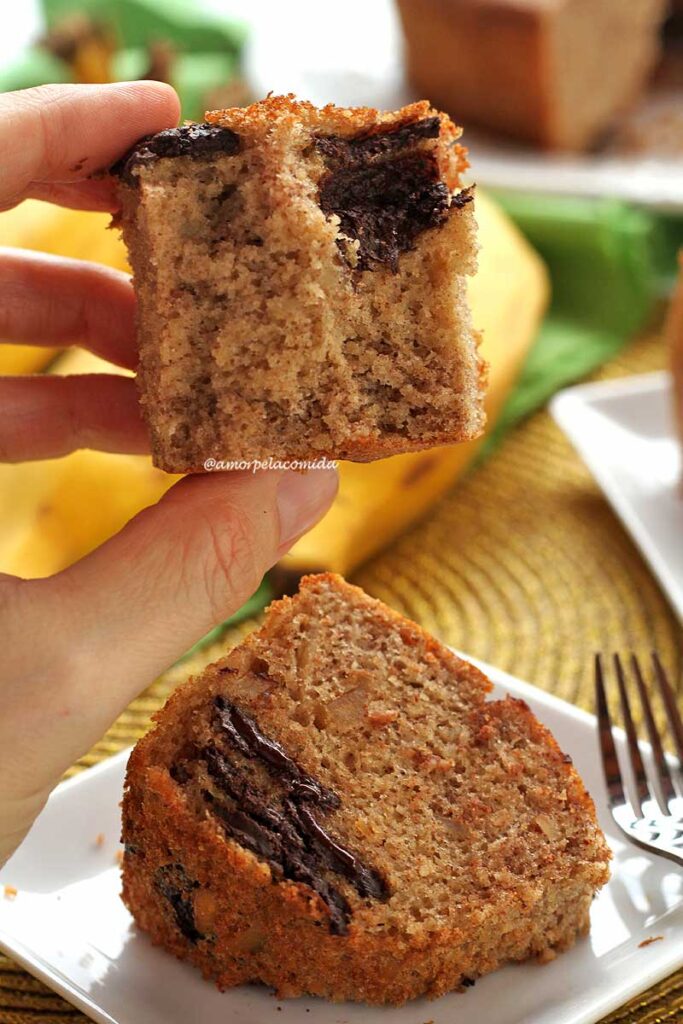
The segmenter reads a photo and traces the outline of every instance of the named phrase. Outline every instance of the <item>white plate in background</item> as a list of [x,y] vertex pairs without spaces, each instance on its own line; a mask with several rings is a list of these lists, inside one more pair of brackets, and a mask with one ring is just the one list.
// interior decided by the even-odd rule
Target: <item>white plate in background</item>
[[[431,1002],[419,1000],[397,1009],[348,1004],[334,1005],[315,998],[277,1002],[267,989],[248,985],[221,994],[194,969],[153,946],[135,928],[119,897],[119,870],[115,862],[120,825],[119,810],[126,756],[123,752],[57,788],[26,841],[0,873],[0,886],[13,885],[20,891],[14,900],[0,899],[0,948],[97,1021],[109,1024],[267,1024],[411,1024],[472,1024],[591,1024],[683,965],[683,875],[672,863],[629,846],[615,830],[607,808],[592,716],[489,666],[482,666],[496,685],[497,697],[507,693],[524,698],[571,756],[596,801],[600,820],[615,854],[612,879],[593,904],[591,935],[544,968],[532,963],[507,967],[478,981],[475,987]],[[643,947],[645,939],[658,939]]]
[[557,394],[550,403],[550,412],[576,448],[651,567],[679,617],[683,621],[683,485],[680,444],[674,429],[671,377],[666,371],[571,387]]
[[[291,0],[277,5],[268,0],[210,0],[216,10],[240,14],[252,28],[245,55],[245,72],[256,97],[291,92],[316,104],[363,105],[394,110],[417,97],[404,79],[401,28],[393,0],[345,0],[344,4],[322,4],[317,0]],[[671,211],[683,210],[683,176],[680,159],[661,159],[640,155],[629,158],[600,152],[583,155],[552,155],[495,137],[485,137],[468,127],[463,140],[470,151],[471,178],[482,186],[559,195],[618,198],[646,206]]]

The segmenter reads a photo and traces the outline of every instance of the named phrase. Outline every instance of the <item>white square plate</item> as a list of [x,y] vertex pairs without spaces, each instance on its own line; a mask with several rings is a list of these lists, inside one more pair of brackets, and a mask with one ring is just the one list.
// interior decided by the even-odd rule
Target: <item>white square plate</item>
[[[525,699],[571,756],[597,803],[600,820],[614,851],[613,878],[593,904],[591,936],[544,968],[532,963],[512,966],[479,980],[475,987],[430,1003],[421,1000],[397,1009],[373,1009],[360,1005],[334,1005],[314,998],[278,1003],[266,989],[249,985],[220,994],[193,969],[154,947],[135,928],[119,897],[119,871],[115,861],[120,824],[118,809],[127,754],[117,756],[63,784],[55,791],[25,843],[0,873],[0,883],[18,888],[16,900],[0,900],[0,947],[94,1019],[107,1024],[260,1024],[264,1022],[320,1024],[465,1024],[592,1024],[683,964],[683,875],[672,863],[627,845],[615,831],[606,804],[592,716],[486,665],[482,667],[496,685],[497,697],[507,692]],[[106,839],[99,846],[95,840],[100,832]]]
[[558,393],[550,403],[551,414],[573,443],[653,570],[679,617],[683,620],[683,494],[680,447],[674,431],[671,378],[667,372],[660,372],[573,387]]

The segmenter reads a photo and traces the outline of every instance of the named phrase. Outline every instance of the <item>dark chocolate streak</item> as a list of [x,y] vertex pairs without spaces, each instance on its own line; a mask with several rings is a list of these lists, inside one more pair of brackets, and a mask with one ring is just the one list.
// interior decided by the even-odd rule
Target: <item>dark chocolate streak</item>
[[311,793],[310,798],[315,800],[322,809],[331,810],[340,807],[340,801],[337,795],[324,787],[314,778],[301,770],[278,743],[260,732],[256,724],[252,719],[224,697],[218,695],[214,700],[215,715],[231,744],[245,756],[259,758],[274,775],[287,777],[291,786],[301,788],[308,787]]
[[162,131],[154,135],[141,138],[111,169],[111,173],[119,177],[129,185],[135,185],[137,178],[132,172],[136,167],[152,163],[160,158],[187,156],[197,159],[213,156],[220,153],[231,155],[239,151],[240,139],[238,134],[230,129],[204,123],[182,126]]
[[[319,203],[325,215],[338,215],[343,236],[358,242],[357,269],[366,270],[385,264],[396,273],[400,253],[412,249],[416,239],[422,232],[443,223],[452,205],[459,209],[473,197],[466,192],[451,198],[448,187],[441,179],[438,163],[434,153],[421,149],[411,152],[409,148],[424,139],[439,137],[440,119],[434,116],[387,131],[371,134],[366,133],[349,139],[323,135],[315,140],[316,149],[322,154],[328,169],[319,185]],[[338,239],[338,248],[348,261],[345,239]]]
[[335,840],[319,822],[314,812],[323,813],[340,807],[339,797],[301,769],[285,752],[279,744],[263,734],[251,718],[225,698],[220,696],[214,699],[214,720],[221,730],[219,740],[227,740],[229,745],[247,758],[259,760],[285,786],[280,805],[274,807],[253,784],[246,768],[235,763],[217,746],[207,746],[199,754],[218,790],[236,806],[231,806],[207,790],[203,790],[203,797],[230,837],[269,863],[276,879],[286,879],[306,884],[319,894],[330,912],[330,932],[345,935],[351,915],[351,908],[342,893],[321,874],[327,870],[347,879],[361,897],[386,901],[390,894],[386,881],[376,870],[363,864],[358,857]]
[[374,157],[386,155],[405,148],[427,138],[437,138],[440,133],[440,119],[437,115],[398,127],[373,133],[365,133],[349,138],[343,138],[336,136],[318,136],[315,141],[315,148],[324,155],[327,165],[332,169],[358,162],[366,162]]
[[318,861],[307,848],[302,835],[297,831],[295,821],[288,814],[266,804],[260,794],[240,777],[235,765],[211,748],[206,751],[207,766],[218,788],[240,805],[237,810],[220,803],[208,790],[202,793],[212,811],[220,820],[227,834],[238,843],[268,862],[276,880],[287,879],[305,884],[318,893],[327,906],[330,914],[330,931],[334,934],[345,934],[351,914],[351,908],[342,893],[319,874],[324,864]]
[[182,934],[193,944],[206,937],[196,928],[192,901],[190,894],[192,890],[198,888],[198,883],[188,879],[180,864],[168,864],[158,869],[155,875],[155,886],[169,903],[174,913],[177,925]]

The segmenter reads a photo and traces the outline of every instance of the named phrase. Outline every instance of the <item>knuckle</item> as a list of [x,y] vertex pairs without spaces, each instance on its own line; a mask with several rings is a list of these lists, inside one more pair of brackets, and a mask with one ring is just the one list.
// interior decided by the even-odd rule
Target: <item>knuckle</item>
[[42,176],[49,178],[62,164],[70,142],[66,128],[65,113],[73,99],[72,91],[60,85],[41,85],[29,89],[21,93],[20,112],[29,122],[33,140],[32,152],[39,156],[39,162],[42,166]]
[[263,555],[259,550],[254,532],[250,522],[239,509],[234,509],[226,516],[224,511],[219,520],[208,516],[205,523],[207,541],[202,569],[205,592],[214,618],[219,621],[242,604],[259,584],[263,569]]

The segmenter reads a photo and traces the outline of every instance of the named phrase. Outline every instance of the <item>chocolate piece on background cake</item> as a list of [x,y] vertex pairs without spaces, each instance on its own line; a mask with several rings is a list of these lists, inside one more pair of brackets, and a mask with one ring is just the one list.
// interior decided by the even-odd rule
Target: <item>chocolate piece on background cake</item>
[[396,1004],[423,994],[434,997],[463,986],[509,961],[552,958],[588,929],[591,899],[608,878],[609,849],[597,824],[593,804],[574,768],[524,702],[512,699],[487,701],[490,683],[481,672],[446,649],[412,623],[334,575],[305,577],[298,595],[272,604],[259,631],[172,695],[151,733],[138,743],[129,762],[123,808],[123,898],[139,925],[161,946],[196,965],[222,988],[257,980],[273,986],[281,998],[309,993],[333,999]]
[[139,307],[140,386],[156,464],[169,471],[201,470],[205,460],[330,457],[364,461],[401,452],[475,438],[483,428],[482,371],[465,296],[466,278],[475,268],[473,193],[459,186],[466,160],[453,122],[423,102],[386,115],[370,109],[317,108],[279,96],[253,105],[207,114],[207,123],[168,130],[141,142],[118,165],[124,238],[129,249]]

